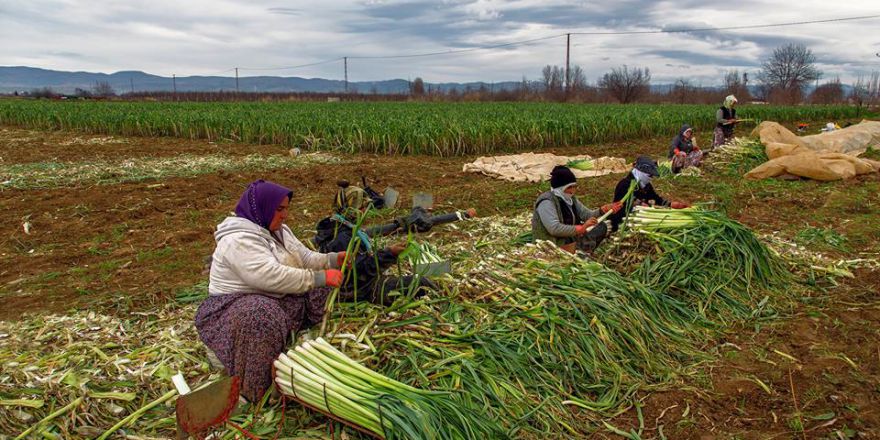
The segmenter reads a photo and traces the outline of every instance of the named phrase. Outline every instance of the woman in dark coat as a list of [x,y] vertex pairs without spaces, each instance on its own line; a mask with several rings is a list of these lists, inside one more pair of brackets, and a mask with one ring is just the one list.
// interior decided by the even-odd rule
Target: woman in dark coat
[[697,145],[694,136],[692,127],[687,124],[683,124],[677,136],[671,142],[668,156],[672,161],[672,172],[677,173],[688,166],[699,166],[703,157],[703,153]]

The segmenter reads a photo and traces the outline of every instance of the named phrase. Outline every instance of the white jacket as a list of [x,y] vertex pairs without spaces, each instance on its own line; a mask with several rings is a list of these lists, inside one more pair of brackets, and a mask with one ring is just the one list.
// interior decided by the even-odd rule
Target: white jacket
[[234,293],[261,293],[278,297],[288,294],[299,294],[325,285],[324,269],[337,268],[337,253],[324,254],[312,251],[300,242],[285,224],[280,231],[284,244],[279,243],[267,230],[246,219],[238,217],[227,217],[217,228],[215,233],[216,247],[212,257],[208,289],[209,295],[218,295]]

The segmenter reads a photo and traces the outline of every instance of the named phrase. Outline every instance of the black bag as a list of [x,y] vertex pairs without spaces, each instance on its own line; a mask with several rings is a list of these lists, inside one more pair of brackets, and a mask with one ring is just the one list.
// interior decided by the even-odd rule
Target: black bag
[[365,177],[362,176],[362,182],[363,186],[362,188],[366,194],[370,197],[372,204],[375,209],[383,209],[385,206],[385,201],[384,196],[374,190],[367,185]]

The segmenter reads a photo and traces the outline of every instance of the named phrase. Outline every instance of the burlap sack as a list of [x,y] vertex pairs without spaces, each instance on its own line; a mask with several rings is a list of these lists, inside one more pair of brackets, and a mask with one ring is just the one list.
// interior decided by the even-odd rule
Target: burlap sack
[[769,161],[748,172],[744,177],[752,179],[763,179],[788,174],[824,181],[847,179],[856,175],[877,172],[880,168],[876,162],[856,157],[869,147],[880,146],[880,122],[864,121],[859,124],[843,129],[818,135],[799,137],[775,122],[763,122],[752,132],[752,136],[758,136],[765,146]]

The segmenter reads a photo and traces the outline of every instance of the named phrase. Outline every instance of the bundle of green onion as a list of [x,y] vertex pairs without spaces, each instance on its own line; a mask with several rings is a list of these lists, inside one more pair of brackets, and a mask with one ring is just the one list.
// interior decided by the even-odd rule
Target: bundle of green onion
[[672,170],[672,160],[662,160],[658,162],[657,167],[658,169],[659,177],[667,177],[675,175]]
[[391,439],[467,439],[476,438],[493,439],[506,437],[498,425],[484,416],[481,411],[471,408],[460,399],[455,399],[453,393],[421,390],[396,381],[373,371],[352,360],[319,337],[316,341],[308,341],[290,351],[281,354],[274,364],[276,372],[275,381],[282,393],[301,401],[317,409],[358,426],[382,438]]
[[438,255],[436,247],[433,246],[429,243],[423,243],[419,244],[412,241],[400,256],[406,259],[413,265],[436,263],[443,261],[443,259]]
[[763,313],[769,299],[768,293],[781,293],[791,277],[783,261],[756,237],[751,230],[720,212],[696,207],[677,210],[653,207],[638,207],[627,219],[628,226],[657,243],[661,251],[645,258],[635,273],[642,282],[659,290],[674,293],[687,298],[703,316],[725,319],[731,315],[741,319],[753,317]]
[[735,138],[734,140],[712,150],[710,157],[711,162],[715,165],[723,165],[732,167],[738,172],[743,172],[767,161],[768,159],[765,146],[758,140],[753,138]]
[[578,160],[569,161],[566,166],[570,168],[586,171],[593,170],[595,166],[594,162],[590,159],[582,159]]

